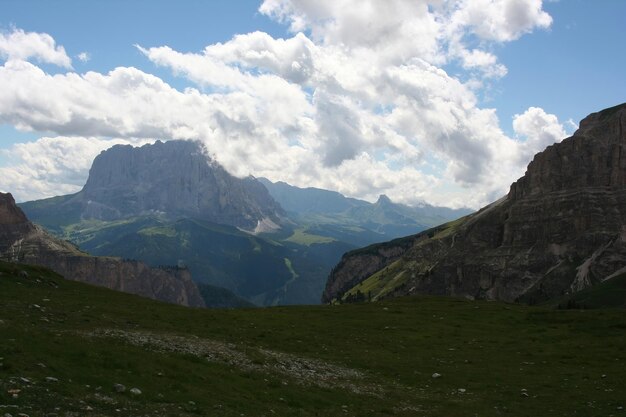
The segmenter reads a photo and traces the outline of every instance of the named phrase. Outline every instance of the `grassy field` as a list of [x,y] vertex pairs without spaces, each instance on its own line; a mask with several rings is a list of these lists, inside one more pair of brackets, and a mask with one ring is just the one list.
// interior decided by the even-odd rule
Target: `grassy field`
[[[199,310],[170,305],[65,280],[43,269],[0,263],[0,415],[61,416],[525,416],[626,416],[626,316],[623,310],[553,310],[515,305],[441,298],[412,298],[352,305],[286,307],[232,310]],[[116,392],[114,384],[124,384],[125,392]],[[142,394],[132,395],[131,388],[138,388]]]
[[309,246],[316,243],[329,243],[335,241],[335,239],[328,237],[307,233],[307,231],[303,229],[296,229],[290,237],[286,239],[287,242],[291,242],[302,245]]

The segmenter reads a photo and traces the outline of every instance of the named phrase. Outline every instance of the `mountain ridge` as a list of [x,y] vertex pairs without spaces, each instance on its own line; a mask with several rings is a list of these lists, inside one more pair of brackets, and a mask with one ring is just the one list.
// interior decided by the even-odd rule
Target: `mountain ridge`
[[304,223],[321,224],[341,223],[365,228],[372,232],[380,235],[379,241],[389,238],[398,237],[423,230],[470,213],[468,208],[455,209],[434,206],[424,203],[415,207],[393,202],[388,196],[381,194],[376,202],[372,203],[362,200],[346,197],[338,192],[311,187],[304,188],[293,186],[281,181],[275,183],[265,178],[260,179],[272,196],[286,210]]
[[15,202],[11,193],[0,193],[0,260],[18,263],[23,263],[47,267],[69,279],[88,283],[172,303],[195,307],[204,307],[205,304],[188,270],[172,267],[151,268],[143,262],[105,257],[93,257],[81,251],[71,243],[52,237],[42,228],[30,222]]
[[524,176],[512,184],[509,192],[505,197],[462,219],[406,238],[346,254],[330,275],[322,301],[373,298],[414,294],[450,295],[532,303],[544,302],[589,287],[610,277],[626,265],[626,103],[591,115],[581,121],[581,128],[571,137],[548,147],[533,158]]

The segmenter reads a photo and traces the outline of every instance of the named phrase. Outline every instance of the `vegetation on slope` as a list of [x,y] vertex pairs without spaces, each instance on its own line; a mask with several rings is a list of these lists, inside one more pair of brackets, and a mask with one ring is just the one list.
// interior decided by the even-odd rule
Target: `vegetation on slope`
[[[308,227],[296,228],[284,227],[280,234],[252,235],[235,227],[189,218],[171,220],[159,215],[149,215],[110,221],[73,218],[62,224],[54,224],[54,210],[59,210],[55,202],[66,201],[59,197],[51,199],[25,203],[20,205],[35,222],[40,222],[57,236],[72,242],[90,254],[100,256],[115,256],[127,259],[137,259],[152,266],[169,265],[184,265],[189,268],[195,282],[229,289],[236,296],[259,305],[294,304],[317,304],[330,270],[343,253],[355,247],[317,229]],[[293,281],[293,271],[286,267],[285,258],[289,259],[291,266],[299,278]],[[361,236],[363,231],[358,230],[348,233]],[[206,299],[210,306],[216,306],[212,299]],[[221,297],[217,294],[218,305]]]
[[[226,288],[238,296],[260,305],[287,304],[314,304],[318,302],[330,268],[337,262],[342,253],[352,248],[350,245],[298,229],[293,235],[287,234],[282,241],[273,240],[274,236],[255,236],[233,227],[199,220],[187,219],[172,221],[156,216],[144,216],[114,221],[85,220],[62,227],[59,236],[78,244],[80,248],[92,254],[101,256],[108,255],[140,260],[153,266],[166,265],[184,265],[189,267],[195,282]],[[299,279],[293,280],[293,271],[286,266],[284,259],[289,259],[292,269],[296,271]],[[213,306],[219,306],[219,295],[216,300],[206,299]]]
[[288,242],[292,242],[296,244],[307,246],[318,243],[319,244],[324,244],[333,242],[335,239],[329,237],[317,235],[309,232],[307,229],[299,228],[294,230],[292,235],[285,240]]
[[582,309],[617,308],[626,308],[626,272],[606,281],[570,295],[566,297],[562,300],[558,300],[558,307],[569,309]]
[[[183,308],[66,280],[44,269],[0,263],[0,412],[36,416],[53,413],[59,416],[164,415],[191,416],[472,416],[523,416],[622,415],[626,393],[626,318],[621,310],[570,311],[442,298],[409,298],[354,305],[227,310],[208,310]],[[116,392],[115,384],[125,385],[124,392]],[[133,395],[130,388],[138,388],[142,394]]]

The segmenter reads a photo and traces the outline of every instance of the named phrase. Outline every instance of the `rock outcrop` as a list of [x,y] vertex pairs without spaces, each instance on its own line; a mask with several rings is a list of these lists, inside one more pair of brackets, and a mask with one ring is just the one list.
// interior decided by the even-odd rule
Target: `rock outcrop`
[[[513,184],[507,196],[475,213],[462,219],[402,240],[403,244],[390,252],[394,242],[373,246],[346,254],[329,278],[323,298],[324,303],[368,292],[374,298],[413,294],[449,295],[532,303],[546,301],[603,282],[626,271],[626,103],[591,115],[584,119],[573,136],[549,147],[535,156],[524,176]],[[375,264],[381,267],[369,268],[363,266]]]
[[69,279],[84,282],[159,300],[188,306],[203,307],[204,303],[197,287],[187,270],[169,267],[161,268],[151,268],[142,262],[121,260],[117,258],[105,257],[93,257],[81,251],[70,243],[53,237],[40,227],[28,221],[21,209],[17,207],[11,194],[0,193],[0,260],[43,266],[51,269]]
[[140,147],[117,145],[101,153],[93,162],[88,179],[81,193],[83,205],[83,217],[110,220],[157,212],[161,212],[171,217],[193,217],[252,230],[267,218],[277,223],[283,212],[262,184],[253,178],[240,179],[231,175],[216,162],[211,161],[200,143],[191,141],[158,142]]
[[23,224],[29,222],[26,216],[20,208],[16,206],[15,202],[11,194],[6,194],[0,193],[0,226]]

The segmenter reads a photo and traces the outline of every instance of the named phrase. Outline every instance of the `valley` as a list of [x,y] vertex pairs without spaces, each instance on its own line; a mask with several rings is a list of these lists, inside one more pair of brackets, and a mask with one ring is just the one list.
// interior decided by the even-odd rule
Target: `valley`
[[226,303],[215,304],[210,298],[204,299],[208,306],[238,306],[245,301],[261,306],[295,304],[319,304],[329,272],[345,252],[373,243],[415,232],[467,213],[465,209],[455,210],[427,205],[412,207],[394,203],[384,195],[375,203],[347,198],[336,192],[312,188],[300,188],[263,179],[234,177],[209,158],[201,145],[192,141],[159,142],[141,147],[117,146],[100,154],[94,162],[87,182],[79,193],[19,204],[29,219],[47,229],[57,237],[71,242],[90,254],[140,260],[152,266],[174,265],[188,267],[194,280],[201,285],[222,288],[230,292]]

